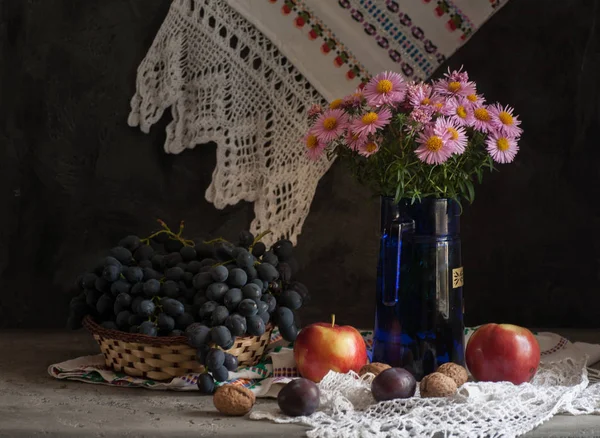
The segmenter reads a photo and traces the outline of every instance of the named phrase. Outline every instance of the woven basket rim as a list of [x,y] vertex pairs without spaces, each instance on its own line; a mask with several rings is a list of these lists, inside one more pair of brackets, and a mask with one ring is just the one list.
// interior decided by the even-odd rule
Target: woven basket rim
[[[119,340],[124,342],[137,343],[156,346],[162,346],[179,345],[184,344],[188,345],[187,336],[166,336],[158,337],[109,329],[107,329],[96,323],[96,322],[91,315],[86,315],[81,323],[90,333],[109,339]],[[257,336],[249,335],[238,337],[238,339],[250,338],[254,338]],[[266,327],[266,332],[272,329],[273,325],[269,322]]]

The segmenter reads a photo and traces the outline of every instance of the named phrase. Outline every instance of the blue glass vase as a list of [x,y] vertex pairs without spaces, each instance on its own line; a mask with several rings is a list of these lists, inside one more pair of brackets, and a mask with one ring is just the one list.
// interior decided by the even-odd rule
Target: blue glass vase
[[372,360],[407,369],[419,380],[424,376],[436,370],[439,365],[448,362],[453,362],[464,366],[463,282],[460,233],[460,205],[451,199],[425,198],[414,203],[409,200],[401,200],[398,204],[390,197],[381,197],[381,236],[378,266],[376,315],[372,356]]

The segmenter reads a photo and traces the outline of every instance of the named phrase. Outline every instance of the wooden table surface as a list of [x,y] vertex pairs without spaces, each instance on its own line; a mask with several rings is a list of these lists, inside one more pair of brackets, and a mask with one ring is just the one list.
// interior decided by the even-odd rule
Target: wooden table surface
[[[214,408],[210,397],[200,396],[196,393],[162,392],[140,389],[129,389],[54,380],[46,372],[48,365],[80,356],[98,353],[97,345],[87,332],[46,331],[0,331],[0,437],[123,437],[195,437],[202,436],[287,437],[304,436],[307,428],[296,425],[279,425],[267,422],[219,416]],[[524,437],[600,437],[600,416],[557,416]],[[549,329],[574,341],[595,342],[600,343],[600,330],[575,330]],[[273,405],[275,401],[260,399],[256,405]]]

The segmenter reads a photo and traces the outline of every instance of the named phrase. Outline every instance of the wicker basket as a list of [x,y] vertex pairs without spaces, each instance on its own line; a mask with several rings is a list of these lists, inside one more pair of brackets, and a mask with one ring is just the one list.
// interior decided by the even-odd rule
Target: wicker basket
[[[198,373],[203,371],[204,367],[196,361],[196,349],[188,345],[186,337],[155,337],[106,329],[95,322],[90,316],[86,316],[83,321],[84,327],[90,331],[99,345],[105,359],[106,365],[117,371],[136,377],[142,377],[157,380],[167,380],[190,373]],[[253,336],[237,337],[233,347],[226,351],[237,357],[239,365],[249,366],[256,365],[260,360],[269,342],[274,327],[268,323],[266,332],[261,336]]]

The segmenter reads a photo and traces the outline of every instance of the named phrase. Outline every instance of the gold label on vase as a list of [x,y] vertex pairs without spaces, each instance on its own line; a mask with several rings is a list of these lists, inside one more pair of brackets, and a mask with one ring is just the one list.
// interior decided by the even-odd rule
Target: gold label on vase
[[452,270],[452,274],[453,288],[458,288],[463,286],[464,282],[463,267],[459,267]]

